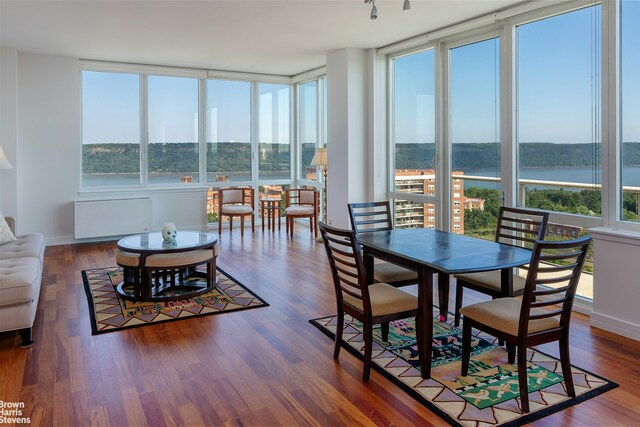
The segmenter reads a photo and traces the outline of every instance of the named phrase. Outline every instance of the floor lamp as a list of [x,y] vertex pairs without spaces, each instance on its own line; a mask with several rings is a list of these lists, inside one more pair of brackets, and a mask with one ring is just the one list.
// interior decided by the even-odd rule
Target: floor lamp
[[[327,148],[317,148],[311,163],[312,166],[320,166],[323,170],[324,183],[323,202],[323,213],[322,218],[323,222],[327,223]],[[320,236],[317,240],[321,240]]]
[[[1,146],[0,147],[0,170],[5,169],[13,169],[13,167],[9,161],[8,160]],[[0,178],[0,186],[1,184],[2,180]],[[0,188],[0,193],[2,192],[1,186]]]

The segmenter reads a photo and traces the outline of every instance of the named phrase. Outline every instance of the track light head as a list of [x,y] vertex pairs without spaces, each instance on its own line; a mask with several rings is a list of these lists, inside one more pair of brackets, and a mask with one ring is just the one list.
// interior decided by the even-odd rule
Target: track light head
[[370,19],[373,20],[377,19],[378,15],[377,8],[375,5],[375,1],[373,0],[372,1],[373,6],[372,8],[370,16]]
[[411,6],[410,4],[410,0],[404,0],[403,6],[403,10],[410,10]]

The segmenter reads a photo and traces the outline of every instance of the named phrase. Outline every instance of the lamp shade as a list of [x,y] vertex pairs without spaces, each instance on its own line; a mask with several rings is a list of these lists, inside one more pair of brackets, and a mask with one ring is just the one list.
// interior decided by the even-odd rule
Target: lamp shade
[[13,167],[8,160],[1,146],[0,149],[0,169],[13,169]]
[[327,149],[325,148],[318,148],[315,152],[314,156],[311,163],[312,166],[319,166],[326,167],[327,165]]

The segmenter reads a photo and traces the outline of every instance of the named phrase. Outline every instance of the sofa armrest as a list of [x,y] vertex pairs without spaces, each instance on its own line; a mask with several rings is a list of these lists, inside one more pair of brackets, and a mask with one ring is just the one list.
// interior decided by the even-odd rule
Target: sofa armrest
[[13,217],[5,217],[5,219],[9,227],[14,235],[15,235],[15,221]]

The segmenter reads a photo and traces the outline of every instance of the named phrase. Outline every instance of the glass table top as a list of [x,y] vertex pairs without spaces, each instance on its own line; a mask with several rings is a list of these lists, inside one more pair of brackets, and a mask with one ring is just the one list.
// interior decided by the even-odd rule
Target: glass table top
[[134,235],[126,237],[118,241],[118,246],[120,249],[134,251],[164,251],[162,250],[193,249],[211,246],[217,242],[217,238],[214,234],[210,233],[194,231],[186,231],[178,230],[176,239],[171,241],[164,241],[161,232],[153,232]]

